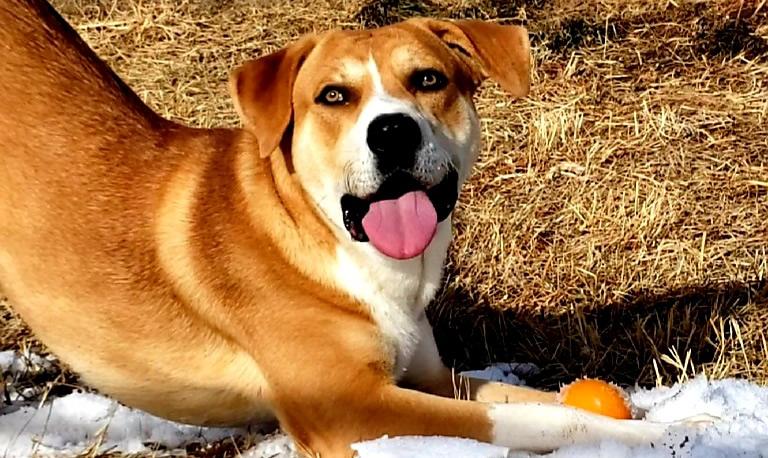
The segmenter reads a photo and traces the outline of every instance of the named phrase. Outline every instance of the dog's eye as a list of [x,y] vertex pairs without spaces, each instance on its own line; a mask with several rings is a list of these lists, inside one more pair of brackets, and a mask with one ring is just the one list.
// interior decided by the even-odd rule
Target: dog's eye
[[447,85],[448,81],[447,77],[439,71],[434,69],[429,69],[425,70],[420,70],[413,73],[411,77],[411,85],[416,89],[422,91],[436,91],[442,89]]
[[334,86],[326,86],[315,99],[316,103],[332,106],[333,105],[342,105],[348,103],[349,99],[349,94],[348,90],[342,87]]

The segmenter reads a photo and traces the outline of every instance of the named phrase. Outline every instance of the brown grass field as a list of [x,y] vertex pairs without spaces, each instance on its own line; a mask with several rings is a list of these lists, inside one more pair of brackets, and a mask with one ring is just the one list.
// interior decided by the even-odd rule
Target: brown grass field
[[[227,73],[238,63],[276,49],[304,33],[332,28],[381,25],[414,15],[483,19],[527,24],[531,35],[534,59],[532,94],[524,100],[511,101],[491,82],[476,97],[486,141],[479,166],[461,197],[445,289],[430,311],[445,360],[461,368],[478,367],[489,361],[534,362],[543,370],[528,383],[550,388],[581,375],[599,376],[624,384],[667,384],[702,372],[714,377],[737,376],[768,384],[768,39],[768,3],[764,0],[459,0],[325,0],[321,1],[197,0],[56,0],[54,4],[96,50],[150,106],[172,119],[197,126],[234,126],[238,121],[226,88]],[[0,300],[0,349],[40,346]],[[78,380],[66,371],[19,382],[65,391]]]

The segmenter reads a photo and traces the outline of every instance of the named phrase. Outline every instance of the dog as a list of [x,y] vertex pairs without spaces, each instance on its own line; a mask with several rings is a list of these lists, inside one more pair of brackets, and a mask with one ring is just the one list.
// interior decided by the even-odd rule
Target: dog
[[472,20],[451,22],[420,17],[377,29],[333,31],[306,36],[278,51],[243,64],[231,74],[230,89],[243,129],[194,129],[166,120],[147,107],[48,4],[41,0],[7,0],[0,5],[0,259],[0,285],[35,335],[90,385],[128,405],[168,419],[196,425],[239,425],[276,419],[308,456],[351,457],[351,443],[387,435],[440,435],[470,438],[520,450],[547,451],[566,445],[610,438],[630,443],[646,443],[661,437],[669,425],[636,420],[620,421],[559,405],[555,393],[472,380],[469,399],[455,399],[452,372],[442,363],[424,309],[437,293],[451,236],[451,214],[480,148],[480,127],[471,96],[486,77],[495,81],[513,98],[529,93],[530,50],[526,29]]

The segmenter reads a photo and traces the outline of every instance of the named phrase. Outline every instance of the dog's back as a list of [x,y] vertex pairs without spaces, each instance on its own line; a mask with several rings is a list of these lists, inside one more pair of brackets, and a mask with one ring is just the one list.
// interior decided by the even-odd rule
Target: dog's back
[[71,27],[46,2],[10,0],[0,6],[0,46],[2,50],[0,73],[0,135],[3,140],[4,156],[16,149],[14,156],[28,156],[28,149],[34,148],[40,158],[46,160],[63,160],[60,150],[71,150],[98,155],[99,142],[114,142],[125,141],[124,135],[149,134],[164,121],[145,105],[88,47]]
[[[41,1],[9,0],[0,4],[0,217],[0,287],[38,337],[93,384],[131,404],[162,409],[180,418],[217,422],[217,412],[210,408],[210,399],[220,399],[221,414],[231,421],[231,409],[247,410],[251,403],[238,392],[225,393],[221,379],[233,378],[229,368],[240,360],[239,352],[207,334],[204,326],[191,326],[189,318],[180,315],[156,259],[155,223],[167,183],[188,163],[199,163],[232,140],[230,131],[199,131],[171,123],[152,112],[87,46],[47,3]],[[168,360],[182,361],[200,374],[200,381],[192,381],[188,392],[173,391],[176,374],[168,371]],[[200,345],[211,345],[214,359],[199,354]],[[249,369],[245,363],[236,370],[245,375]],[[245,415],[259,415],[252,410]]]
[[152,183],[143,174],[164,172],[156,167],[171,163],[154,160],[160,151],[155,145],[162,140],[164,121],[152,113],[88,48],[71,28],[60,26],[64,21],[44,2],[11,0],[0,6],[0,106],[0,224],[0,281],[9,293],[40,275],[48,277],[43,283],[50,290],[37,293],[56,295],[56,283],[64,289],[92,279],[82,277],[80,270],[72,267],[83,259],[116,277],[127,276],[120,265],[119,244],[129,244],[129,238],[141,237],[137,222],[147,218],[134,218],[132,225],[116,220],[121,215],[147,211],[151,202],[142,202],[143,192],[135,187],[140,183]]
[[[72,234],[58,228],[69,225],[99,225],[98,221],[77,219],[92,216],[99,219],[110,216],[97,210],[111,205],[117,200],[106,194],[120,188],[129,193],[137,170],[157,165],[153,160],[159,150],[153,146],[159,141],[164,121],[147,108],[89,49],[71,28],[60,26],[64,22],[52,8],[42,2],[11,0],[0,6],[0,50],[0,196],[0,220],[11,222],[0,229],[0,246],[15,245],[1,242],[8,237],[31,237],[49,231]],[[55,254],[77,249],[64,243],[45,253],[47,260],[56,259]],[[123,186],[115,186],[115,181],[123,181]]]

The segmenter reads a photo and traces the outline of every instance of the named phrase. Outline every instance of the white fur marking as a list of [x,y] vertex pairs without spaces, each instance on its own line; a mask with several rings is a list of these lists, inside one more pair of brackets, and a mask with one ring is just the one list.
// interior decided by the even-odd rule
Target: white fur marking
[[[418,370],[418,366],[411,368],[410,364],[424,331],[419,326],[418,319],[439,288],[442,275],[442,268],[451,238],[451,223],[449,218],[438,225],[438,232],[423,255],[409,260],[394,260],[379,253],[371,245],[352,241],[341,243],[337,250],[337,268],[336,281],[339,286],[368,307],[372,317],[378,326],[395,364],[394,375],[399,379],[407,369]],[[431,366],[439,362],[422,360],[419,365]],[[426,353],[423,357],[440,357],[436,354]]]
[[374,92],[377,96],[381,96],[388,97],[388,96],[384,88],[380,73],[378,70],[378,67],[372,55],[369,55],[369,58],[367,62],[367,68],[369,72],[373,84]]
[[419,341],[410,360],[405,373],[402,378],[413,384],[427,386],[435,382],[440,382],[442,378],[448,374],[446,366],[443,363],[437,347],[432,328],[427,318],[426,314],[421,314],[417,322],[419,334]]
[[493,425],[493,443],[519,450],[542,452],[550,451],[566,445],[595,442],[610,439],[633,445],[648,444],[662,438],[670,425],[639,420],[618,420],[561,405],[534,403],[513,403],[511,404],[492,404],[488,412]]

